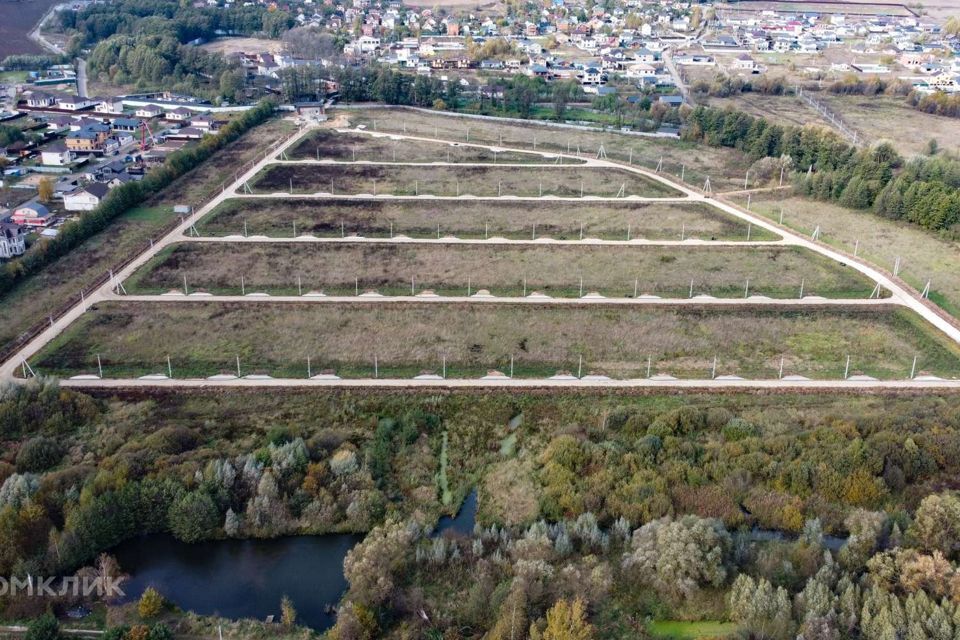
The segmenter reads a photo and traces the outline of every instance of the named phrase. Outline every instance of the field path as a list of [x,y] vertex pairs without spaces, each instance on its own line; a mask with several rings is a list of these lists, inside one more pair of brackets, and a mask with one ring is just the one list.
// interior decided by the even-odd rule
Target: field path
[[[375,386],[400,388],[421,386],[476,387],[496,386],[529,388],[546,387],[631,387],[811,389],[960,389],[960,381],[926,377],[911,380],[881,381],[854,376],[850,379],[832,381],[785,378],[781,380],[744,380],[734,377],[711,380],[681,380],[662,378],[619,380],[587,376],[583,378],[557,377],[544,380],[516,379],[496,375],[474,380],[456,380],[435,378],[406,380],[360,379],[342,380],[333,376],[321,376],[310,379],[276,379],[259,376],[239,378],[219,376],[214,379],[170,379],[159,375],[133,380],[106,379],[84,376],[62,381],[65,386],[116,388],[146,386],[179,387],[232,386],[305,386],[309,385],[353,387]],[[945,334],[952,341],[960,346],[960,329],[940,314],[914,291],[876,268],[747,211],[646,169],[602,159],[580,158],[586,162],[578,166],[611,168],[636,173],[680,191],[686,196],[680,200],[706,203],[751,224],[781,236],[784,244],[802,247],[855,269],[892,294],[881,303],[894,303],[909,308]],[[115,278],[92,293],[0,366],[0,380],[15,380],[27,361],[60,334],[95,303],[118,299],[116,286],[172,243],[199,240],[188,235],[199,220],[227,199],[236,197],[235,192],[299,140],[303,133],[319,126],[311,123],[267,151],[263,157],[208,203],[193,213],[170,233],[127,265]],[[126,296],[131,299],[175,300],[212,299],[206,296]],[[350,132],[436,142],[436,139],[351,129]],[[756,303],[748,299],[696,299],[698,304]],[[594,303],[611,304],[638,303],[638,299],[596,299]],[[824,300],[802,300],[792,302],[777,300],[775,304],[824,305]],[[265,301],[263,296],[238,296],[236,300]],[[391,298],[371,297],[370,301],[395,302]],[[470,145],[493,150],[501,147],[471,143]],[[235,241],[227,238],[201,240],[211,242]],[[254,238],[245,241],[270,242],[278,240]],[[456,297],[444,297],[440,301],[457,301]],[[457,166],[457,163],[433,163],[437,165]],[[559,299],[547,299],[560,304],[568,303]],[[525,149],[507,149],[512,151],[531,152]],[[278,296],[266,300],[284,301]],[[569,301],[583,304],[583,298]],[[872,304],[868,300],[853,304]],[[498,200],[520,200],[506,197]]]

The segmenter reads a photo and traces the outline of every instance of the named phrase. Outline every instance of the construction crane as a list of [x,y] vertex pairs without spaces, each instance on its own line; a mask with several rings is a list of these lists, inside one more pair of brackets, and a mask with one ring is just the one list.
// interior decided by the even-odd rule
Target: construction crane
[[155,142],[155,139],[149,126],[145,120],[141,120],[139,130],[140,128],[140,151],[146,151],[149,147],[147,140],[149,140],[151,144]]

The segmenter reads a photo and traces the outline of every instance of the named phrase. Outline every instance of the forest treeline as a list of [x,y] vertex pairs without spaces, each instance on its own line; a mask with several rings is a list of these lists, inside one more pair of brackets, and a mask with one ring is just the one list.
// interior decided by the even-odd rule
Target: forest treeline
[[858,149],[833,132],[819,127],[782,126],[736,111],[697,107],[686,116],[687,127],[685,137],[712,145],[738,148],[755,160],[766,157],[783,159],[794,171],[796,188],[799,193],[822,200],[834,201],[846,207],[872,211],[881,216],[910,222],[934,231],[949,229],[960,220],[960,161],[943,155],[918,156],[906,162],[888,143],[881,143],[868,148]]

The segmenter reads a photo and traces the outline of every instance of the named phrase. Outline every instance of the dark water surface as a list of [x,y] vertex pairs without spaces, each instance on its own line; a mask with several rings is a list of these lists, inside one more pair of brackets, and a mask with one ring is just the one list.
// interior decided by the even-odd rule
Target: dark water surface
[[447,531],[449,531],[463,535],[472,535],[476,519],[477,507],[477,492],[475,488],[465,499],[458,512],[455,516],[444,516],[440,518],[434,531],[434,535],[440,535]]
[[147,586],[153,586],[165,597],[183,609],[203,615],[219,615],[229,618],[253,618],[262,620],[271,614],[279,621],[281,599],[284,594],[290,597],[298,613],[298,622],[321,631],[333,625],[334,617],[327,607],[337,604],[347,587],[343,574],[343,560],[346,554],[364,536],[352,534],[330,534],[318,536],[301,536],[262,540],[224,540],[187,544],[166,535],[151,535],[123,542],[113,552],[123,571],[131,577],[122,584],[127,601],[137,600]]

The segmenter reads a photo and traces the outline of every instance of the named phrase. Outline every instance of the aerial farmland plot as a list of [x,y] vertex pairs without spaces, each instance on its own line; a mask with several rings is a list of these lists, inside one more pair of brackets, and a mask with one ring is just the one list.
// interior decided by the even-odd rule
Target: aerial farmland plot
[[437,238],[438,234],[469,239],[493,238],[522,239],[551,238],[561,240],[597,239],[608,240],[642,239],[657,240],[765,241],[781,239],[778,234],[755,226],[705,204],[667,201],[640,202],[590,201],[567,203],[544,201],[503,202],[496,199],[473,200],[465,199],[315,199],[281,197],[277,198],[228,198],[197,223],[198,233],[211,236],[254,235],[282,238],[310,235],[321,237],[357,236],[382,239],[402,235],[414,238]]
[[[462,122],[436,117],[432,135],[422,113],[405,123],[411,133],[375,131],[370,112],[343,126],[313,126],[291,137],[121,273],[73,319],[32,352],[22,368],[62,376],[71,384],[224,384],[479,385],[729,384],[804,385],[951,383],[960,371],[960,348],[950,326],[930,314],[893,280],[860,261],[698,188],[671,171],[580,149],[567,153],[555,131],[471,125],[470,142],[452,137]],[[682,157],[682,146],[672,141],[628,141],[674,161]],[[574,145],[617,143],[575,134]],[[536,149],[525,139],[536,134]]]

